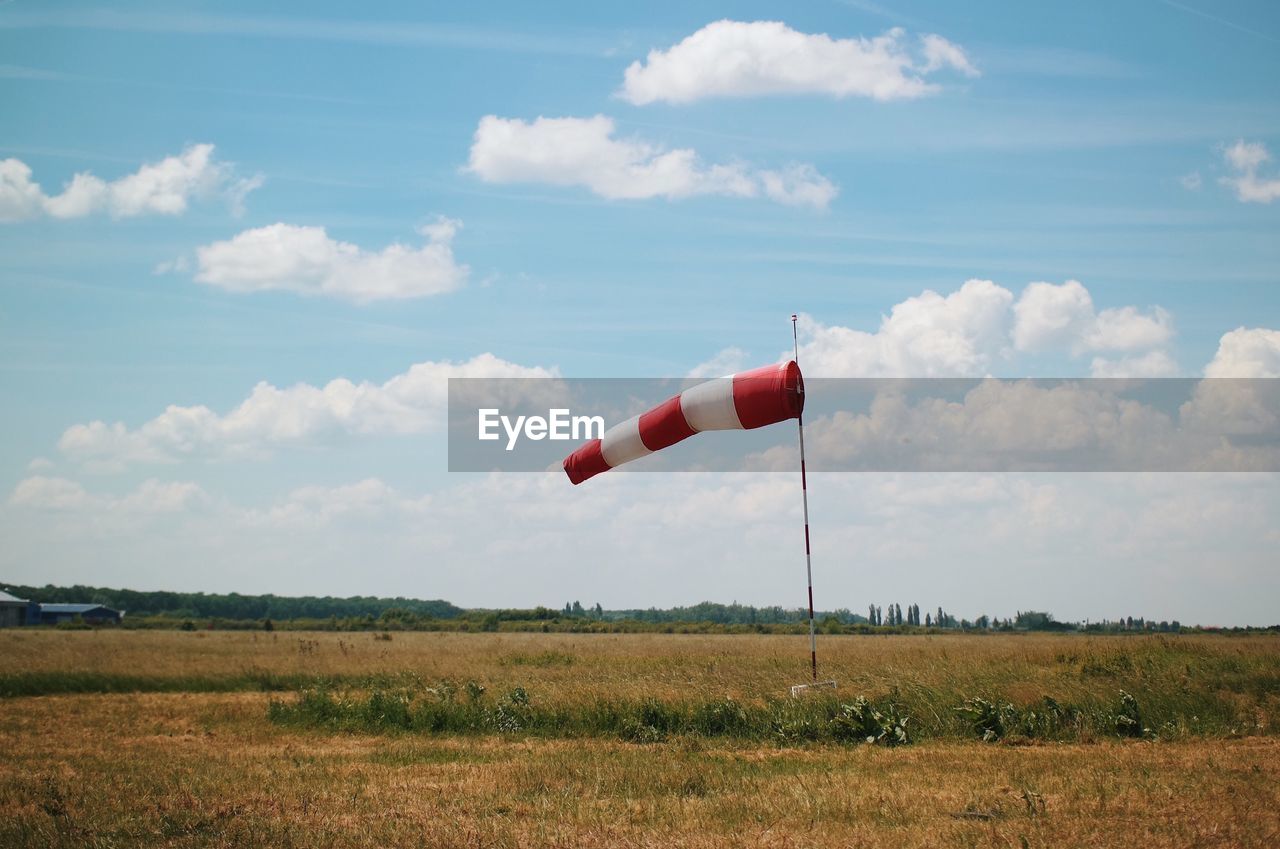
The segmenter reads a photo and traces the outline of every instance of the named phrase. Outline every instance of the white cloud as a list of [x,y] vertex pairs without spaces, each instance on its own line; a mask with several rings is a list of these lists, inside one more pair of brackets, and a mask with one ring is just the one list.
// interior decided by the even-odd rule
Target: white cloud
[[780,22],[720,20],[707,25],[667,50],[651,50],[644,63],[637,61],[627,68],[620,96],[637,106],[656,102],[687,103],[709,97],[741,97],[758,95],[818,93],[837,97],[858,96],[883,101],[920,97],[937,91],[939,87],[923,78],[946,67],[971,77],[979,75],[962,48],[933,33],[921,37],[917,50],[905,43],[905,31],[896,27],[875,38],[834,39],[827,35],[801,33]]
[[46,476],[34,476],[20,481],[8,499],[9,505],[45,509],[73,509],[85,506],[89,503],[90,496],[81,484],[66,479]]
[[[1181,381],[1164,388],[1175,394],[1155,402],[1125,393],[1132,384],[1089,380],[1009,380],[980,379],[958,399],[952,396],[956,383],[897,381],[861,385],[855,392],[876,391],[865,407],[851,397],[833,413],[816,415],[806,424],[810,464],[826,471],[941,471],[945,472],[1102,471],[1174,471],[1273,472],[1280,468],[1280,396],[1273,388],[1240,381]],[[785,471],[795,466],[795,451],[792,445],[776,445],[748,458],[746,468]]]
[[1007,343],[1007,316],[1013,294],[989,280],[968,280],[959,290],[945,297],[930,290],[895,305],[874,333],[822,324],[803,314],[798,327],[801,333],[800,360],[807,374],[817,377],[927,377],[981,375],[986,371],[992,359]]
[[199,485],[188,481],[166,482],[150,479],[145,481],[134,491],[120,498],[115,504],[118,509],[142,513],[169,513],[182,512],[204,504],[209,498]]
[[59,194],[49,197],[31,178],[31,170],[25,163],[13,158],[0,161],[0,221],[18,221],[45,215],[60,219],[77,218],[103,212],[114,218],[126,218],[149,214],[181,215],[193,199],[225,198],[236,215],[242,211],[244,196],[262,184],[262,176],[238,177],[232,165],[214,160],[214,144],[191,144],[181,154],[143,165],[135,172],[110,182],[87,172],[76,173]]
[[1217,378],[1280,378],[1280,330],[1241,327],[1222,335],[1213,360],[1205,367],[1205,376]]
[[222,415],[204,406],[169,406],[163,413],[135,428],[97,421],[72,426],[64,432],[57,446],[65,456],[106,471],[117,470],[131,463],[165,463],[188,458],[209,459],[232,456],[263,456],[276,446],[317,441],[341,435],[400,435],[426,432],[444,423],[448,377],[553,377],[555,372],[538,367],[522,367],[485,353],[464,362],[422,362],[380,384],[338,378],[321,387],[303,383],[282,389],[262,381],[236,408]]
[[766,196],[774,201],[791,206],[809,206],[819,209],[825,209],[838,193],[837,187],[810,165],[792,165],[781,171],[760,170],[756,175]]
[[1114,359],[1095,357],[1091,364],[1091,376],[1097,378],[1140,378],[1173,377],[1179,375],[1180,370],[1176,362],[1167,352],[1156,350],[1139,356]]
[[1280,178],[1273,177],[1269,178],[1258,176],[1258,169],[1271,158],[1269,152],[1262,142],[1245,143],[1242,139],[1223,149],[1224,161],[1229,168],[1237,173],[1219,179],[1222,184],[1233,189],[1239,201],[1268,204],[1280,197]]
[[251,509],[243,512],[243,521],[250,526],[281,527],[319,527],[344,518],[366,520],[387,514],[417,514],[420,518],[433,503],[431,496],[406,497],[379,479],[369,478],[353,484],[336,486],[310,486],[294,489],[284,499],[265,509]]
[[[1049,470],[1070,471],[1089,461],[1111,469],[1155,467],[1171,462],[1174,425],[1164,413],[1106,391],[1110,388],[1069,382],[1045,385],[1032,381],[983,380],[958,400],[932,396],[927,388],[885,386],[870,403],[868,412],[843,411],[814,420],[808,427],[814,466],[831,470],[881,469],[897,471],[1024,471],[1038,464]],[[784,457],[787,452],[771,449],[765,453],[766,467]]]
[[46,199],[39,186],[31,181],[31,168],[16,158],[0,160],[0,221],[15,221],[35,217],[42,211]]
[[44,510],[65,511],[90,509],[129,514],[156,514],[181,512],[208,503],[208,496],[201,487],[192,482],[164,482],[149,478],[128,494],[120,496],[90,494],[81,484],[64,478],[41,476],[33,476],[20,481],[8,500],[10,506]]
[[1010,363],[1017,352],[1062,351],[1074,357],[1088,353],[1121,352],[1133,355],[1122,359],[1094,358],[1093,375],[1163,376],[1176,373],[1176,363],[1161,348],[1173,338],[1171,314],[1158,306],[1145,313],[1131,306],[1096,311],[1089,291],[1075,280],[1063,284],[1031,283],[1016,300],[1011,291],[991,281],[974,279],[947,296],[929,290],[895,305],[874,333],[820,322],[805,314],[799,325],[801,336],[800,358],[807,374],[817,377],[913,377],[984,376],[998,362]]
[[727,376],[743,370],[747,367],[747,352],[737,347],[729,347],[721,350],[708,360],[695,366],[686,376],[690,378],[710,378]]
[[1014,307],[1015,318],[1013,340],[1016,350],[1034,352],[1055,349],[1069,349],[1074,354],[1095,351],[1134,351],[1150,349],[1166,344],[1173,336],[1172,319],[1168,312],[1158,306],[1148,315],[1131,306],[1096,311],[1090,294],[1079,281],[1070,280],[1060,285],[1038,282],[1027,285]]
[[1172,317],[1167,310],[1157,306],[1147,315],[1132,306],[1125,307],[1105,309],[1097,313],[1092,324],[1080,340],[1079,348],[1085,351],[1133,351],[1150,349],[1168,343],[1174,335]]
[[1178,178],[1181,185],[1186,189],[1190,191],[1198,191],[1202,186],[1202,179],[1201,174],[1197,171],[1193,171]]
[[[438,221],[419,230],[428,242],[418,248],[395,243],[379,251],[367,251],[354,244],[331,239],[322,227],[289,225],[281,223],[244,231],[230,239],[197,248],[197,281],[236,292],[279,290],[341,298],[361,303],[382,299],[405,299],[446,293],[461,287],[470,269],[456,262],[450,245],[461,223],[441,217]],[[158,272],[180,267],[181,261],[160,266]]]
[[1270,156],[1265,146],[1261,142],[1247,143],[1241,139],[1223,150],[1224,159],[1230,167],[1238,171],[1247,172],[1255,171],[1260,165],[1269,160]]
[[972,64],[964,50],[957,45],[936,34],[926,34],[921,37],[925,63],[921,70],[924,74],[947,68],[955,70],[969,77],[981,76],[979,70]]
[[794,165],[780,171],[752,169],[740,163],[704,165],[694,150],[686,148],[668,150],[643,140],[616,138],[614,120],[601,114],[590,118],[538,118],[531,122],[488,115],[479,120],[466,169],[490,183],[530,182],[583,187],[606,199],[682,198],[709,195],[750,198],[763,195],[780,203],[825,208],[837,194],[837,188],[810,165]]

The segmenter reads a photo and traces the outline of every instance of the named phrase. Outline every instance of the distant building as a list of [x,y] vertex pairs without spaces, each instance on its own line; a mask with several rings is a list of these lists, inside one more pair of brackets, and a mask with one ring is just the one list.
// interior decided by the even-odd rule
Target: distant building
[[0,591],[0,627],[10,627],[40,623],[40,612],[38,604],[24,599],[20,599],[4,591]]
[[123,612],[95,604],[44,603],[39,605],[39,623],[48,625],[79,620],[89,624],[119,624],[124,616]]

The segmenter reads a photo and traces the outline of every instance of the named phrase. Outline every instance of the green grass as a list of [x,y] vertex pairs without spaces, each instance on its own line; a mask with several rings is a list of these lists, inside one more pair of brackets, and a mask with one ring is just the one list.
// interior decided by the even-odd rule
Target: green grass
[[325,686],[304,688],[291,700],[272,700],[267,715],[277,725],[345,732],[450,735],[505,734],[550,738],[607,737],[645,744],[685,736],[787,744],[806,743],[871,743],[897,746],[924,739],[964,739],[1020,741],[1044,740],[1086,742],[1102,738],[1176,739],[1194,736],[1238,736],[1262,731],[1232,706],[1235,702],[1189,698],[1181,702],[1154,700],[1146,704],[1125,690],[1116,690],[1082,703],[1062,702],[1048,695],[1035,704],[1020,707],[999,696],[960,699],[941,712],[934,703],[912,703],[912,699],[821,696],[740,701],[730,698],[677,700],[600,698],[560,703],[535,699],[521,686],[493,697],[472,681],[463,690],[444,680],[435,687],[361,690],[343,690]]

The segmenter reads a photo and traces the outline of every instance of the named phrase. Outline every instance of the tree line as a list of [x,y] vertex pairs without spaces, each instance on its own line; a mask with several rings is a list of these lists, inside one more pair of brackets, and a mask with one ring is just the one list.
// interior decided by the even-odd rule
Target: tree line
[[40,587],[9,585],[7,591],[18,597],[41,603],[91,603],[126,612],[131,617],[161,616],[182,619],[275,620],[379,617],[388,610],[401,610],[417,616],[439,619],[454,619],[464,613],[464,609],[443,600],[422,600],[399,597],[383,598],[370,596],[336,597],[223,594],[162,591],[142,591],[77,585],[65,587],[50,585]]
[[[633,626],[637,630],[665,630],[672,625],[708,624],[733,630],[782,631],[807,624],[808,609],[704,602],[684,607],[606,610],[598,603],[584,606],[579,600],[566,602],[562,608],[465,609],[444,600],[355,596],[351,597],[255,595],[126,590],[82,585],[42,587],[0,584],[15,596],[43,603],[95,603],[128,613],[128,621],[150,620],[161,628],[167,620],[219,622],[221,627],[252,627],[251,623],[295,623],[292,627],[494,630],[557,625],[573,630],[614,630]],[[868,628],[904,631],[945,629],[999,631],[1177,632],[1184,629],[1179,621],[1158,621],[1132,616],[1094,622],[1060,622],[1044,611],[1018,611],[1014,617],[993,617],[983,614],[972,620],[955,616],[941,607],[923,612],[919,604],[869,605],[865,616],[841,608],[815,614],[825,633],[853,632]]]

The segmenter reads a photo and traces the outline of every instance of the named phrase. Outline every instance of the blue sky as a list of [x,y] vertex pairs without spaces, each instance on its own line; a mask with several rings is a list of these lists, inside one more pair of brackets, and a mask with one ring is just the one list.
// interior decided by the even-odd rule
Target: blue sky
[[[706,597],[786,604],[791,587],[766,551],[694,571],[688,582],[622,580],[599,562],[643,570],[642,554],[593,538],[591,562],[570,563],[564,539],[583,532],[580,499],[669,499],[655,481],[608,484],[610,495],[557,492],[561,481],[519,484],[517,495],[563,506],[520,580],[504,580],[504,554],[538,542],[514,517],[509,530],[484,530],[498,549],[468,553],[459,541],[419,534],[420,513],[452,527],[440,505],[483,498],[485,480],[445,475],[439,430],[329,420],[288,437],[296,394],[255,412],[252,423],[198,430],[198,445],[158,450],[134,438],[171,405],[229,415],[258,385],[323,387],[338,378],[378,387],[418,364],[467,363],[486,353],[511,367],[579,376],[678,376],[715,357],[732,366],[769,362],[788,346],[790,313],[811,316],[806,357],[834,373],[858,373],[860,360],[839,328],[874,335],[885,375],[899,362],[938,374],[1087,375],[1105,368],[1198,376],[1211,364],[1275,363],[1280,325],[1280,166],[1258,152],[1280,156],[1280,8],[1271,3],[1137,1],[1069,4],[858,3],[493,6],[181,3],[60,4],[11,0],[0,5],[0,159],[19,161],[47,199],[84,171],[107,184],[209,144],[208,160],[188,159],[180,211],[153,197],[104,187],[83,215],[30,204],[0,220],[0,393],[11,402],[0,442],[0,526],[14,542],[0,557],[5,579],[219,590],[443,595],[465,605],[559,603],[571,596],[615,606],[686,603]],[[1242,587],[1276,586],[1268,524],[1245,519],[1233,543],[1241,584],[1216,589],[1204,556],[1173,540],[1185,589],[1162,595],[1134,577],[1134,610],[1116,611],[1034,573],[990,603],[989,614],[1042,605],[1074,617],[1145,613],[1191,620],[1208,591],[1208,619],[1239,619]],[[907,554],[843,489],[825,509],[844,534],[861,529],[887,547],[874,577],[835,568],[833,606],[897,600],[977,609],[985,602],[957,583],[948,597],[926,599],[945,567],[900,571]],[[730,79],[713,91],[704,55],[676,48],[718,20],[726,39],[756,21],[775,21],[819,57],[806,82]],[[1008,291],[1000,330],[972,327],[963,298],[924,313],[928,334],[959,324],[972,357],[921,361],[884,318],[928,290],[950,296],[974,278]],[[928,90],[879,98],[837,91],[819,37],[877,39],[898,26],[899,72]],[[1128,483],[1134,522],[1151,512],[1142,487],[1162,486],[1190,514],[1277,497],[1269,477],[1240,491],[1220,482]],[[1071,306],[1077,337],[1035,335],[1030,310],[1064,308],[1026,297],[1028,283],[1075,280],[1088,295]],[[245,279],[246,251],[268,238],[328,270]],[[368,297],[369,260],[397,242],[425,257],[388,275],[392,296]],[[994,482],[991,511],[964,524],[977,541],[1012,503],[1027,510],[1032,496],[1012,477]],[[1101,574],[1148,569],[1120,541],[1098,538],[1088,558]],[[696,150],[695,166],[654,197],[654,176],[636,177],[656,156]],[[95,421],[121,425],[131,448],[109,440],[78,451],[63,434]],[[1063,481],[1061,510],[1082,509],[1097,481]],[[932,67],[920,38],[936,34],[961,55]],[[818,192],[808,201],[769,189],[770,174]],[[919,563],[963,544],[942,536],[909,556]],[[649,102],[626,86],[635,62],[658,95]],[[678,498],[702,499],[696,474],[670,483]],[[353,577],[352,565],[373,550],[387,566]],[[524,141],[481,136],[488,115]],[[1048,537],[1025,532],[1007,550],[1036,551]],[[721,548],[738,533],[729,523],[707,531]],[[1055,573],[1081,556],[1061,551],[1042,568]],[[535,119],[573,119],[552,139]],[[280,224],[251,246],[236,237]],[[766,53],[780,33],[756,31]],[[225,542],[252,535],[252,553]],[[988,568],[1013,569],[1013,553]]]

